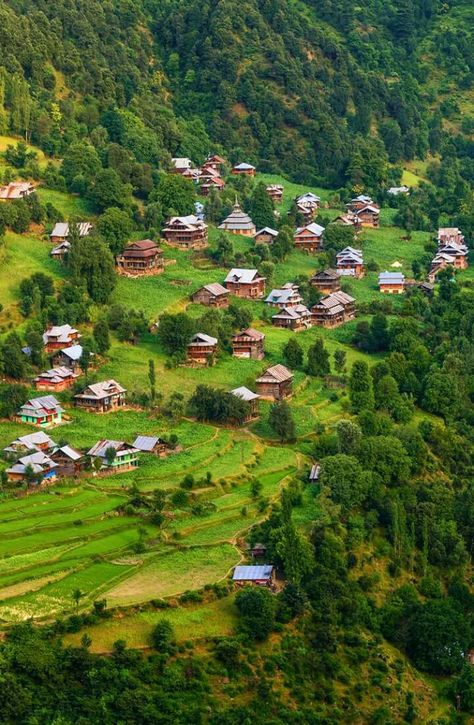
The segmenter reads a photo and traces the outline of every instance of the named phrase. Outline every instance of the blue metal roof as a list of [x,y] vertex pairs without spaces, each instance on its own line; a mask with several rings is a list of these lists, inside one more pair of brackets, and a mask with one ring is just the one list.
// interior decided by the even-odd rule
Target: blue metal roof
[[271,565],[240,565],[235,567],[233,575],[233,580],[240,581],[251,581],[268,579],[272,576],[273,566]]

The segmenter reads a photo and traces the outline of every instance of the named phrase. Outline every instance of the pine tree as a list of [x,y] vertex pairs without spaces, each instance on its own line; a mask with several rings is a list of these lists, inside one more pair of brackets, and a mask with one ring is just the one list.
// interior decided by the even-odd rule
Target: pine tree
[[101,319],[94,325],[93,332],[93,336],[96,346],[98,354],[104,355],[110,347],[110,342],[109,327],[107,322],[105,319]]
[[282,348],[282,352],[285,362],[290,368],[294,369],[298,369],[302,367],[303,363],[304,355],[302,347],[294,335],[288,341]]
[[324,376],[330,373],[329,353],[326,349],[322,338],[317,338],[313,345],[308,349],[307,358],[307,373],[314,376]]
[[257,229],[260,229],[266,226],[270,226],[274,225],[275,221],[273,205],[272,201],[266,191],[266,185],[261,182],[256,186],[251,198],[250,204],[249,213]]
[[281,401],[276,403],[271,407],[268,421],[270,426],[282,442],[293,440],[295,437],[295,425],[291,409],[286,401]]
[[349,395],[353,412],[358,413],[364,410],[373,410],[375,405],[372,378],[370,374],[368,364],[364,361],[356,361],[352,366],[349,384]]
[[152,403],[154,403],[156,396],[156,378],[155,363],[151,358],[148,363],[148,376],[150,387],[150,398]]

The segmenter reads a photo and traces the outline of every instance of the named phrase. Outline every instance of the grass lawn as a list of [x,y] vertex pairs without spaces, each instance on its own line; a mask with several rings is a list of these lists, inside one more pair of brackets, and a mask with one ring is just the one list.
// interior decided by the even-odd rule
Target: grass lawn
[[74,217],[86,220],[94,216],[93,210],[90,204],[84,199],[78,196],[62,192],[39,186],[37,192],[40,199],[43,204],[51,203],[63,216],[67,220]]

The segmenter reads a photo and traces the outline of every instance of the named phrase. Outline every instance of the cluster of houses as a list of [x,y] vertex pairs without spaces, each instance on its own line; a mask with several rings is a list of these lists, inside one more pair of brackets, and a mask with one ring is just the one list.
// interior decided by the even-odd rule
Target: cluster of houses
[[354,198],[346,204],[346,211],[337,217],[334,222],[349,226],[353,226],[357,230],[363,227],[378,228],[380,223],[380,207],[374,202],[370,196],[361,194]]
[[6,470],[8,480],[13,483],[25,483],[35,485],[52,483],[61,478],[78,476],[82,471],[92,469],[98,472],[108,473],[131,470],[137,466],[139,457],[142,453],[164,457],[171,451],[170,446],[157,436],[137,436],[133,444],[122,441],[103,439],[97,442],[88,451],[81,451],[67,444],[59,446],[43,429],[20,437],[9,444],[3,451],[3,456],[11,464]]
[[15,181],[4,185],[0,185],[0,201],[4,202],[22,199],[30,195],[35,192],[35,187],[30,181]]
[[434,282],[438,273],[450,265],[456,270],[468,268],[468,251],[463,234],[458,228],[439,228],[437,238],[438,250],[432,261],[428,278],[430,282]]
[[206,159],[202,166],[199,168],[194,167],[192,160],[186,157],[176,158],[172,158],[172,172],[187,178],[198,185],[201,196],[207,196],[212,189],[219,191],[225,187],[225,182],[221,175],[221,167],[226,161],[218,155],[209,155]]

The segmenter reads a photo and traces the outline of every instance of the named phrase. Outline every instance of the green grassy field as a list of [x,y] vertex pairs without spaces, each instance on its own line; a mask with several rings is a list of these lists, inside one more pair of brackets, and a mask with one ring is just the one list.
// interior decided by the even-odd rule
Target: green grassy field
[[[241,546],[249,529],[265,515],[252,495],[251,480],[256,477],[262,485],[261,495],[269,501],[275,500],[282,486],[296,476],[304,476],[311,462],[309,455],[316,425],[333,426],[344,413],[345,390],[329,391],[319,379],[310,379],[297,370],[291,404],[296,424],[297,444],[280,446],[268,424],[269,403],[262,403],[261,418],[238,430],[182,420],[176,424],[142,410],[131,409],[100,416],[70,408],[67,422],[51,433],[56,440],[86,450],[102,437],[132,442],[137,435],[178,435],[180,451],[163,459],[142,455],[137,469],[108,477],[87,476],[77,481],[57,485],[51,490],[16,499],[0,498],[0,621],[6,624],[31,617],[43,619],[75,612],[72,592],[79,588],[84,593],[79,606],[86,610],[97,597],[106,597],[110,605],[127,606],[176,595],[221,580],[242,557]],[[131,391],[148,391],[148,360],[155,361],[158,391],[166,397],[176,390],[189,397],[199,382],[227,390],[244,384],[254,390],[255,379],[266,366],[282,361],[281,349],[293,333],[273,327],[263,320],[264,303],[238,301],[253,311],[253,325],[265,332],[265,361],[240,360],[221,352],[213,368],[166,367],[166,357],[155,335],[146,334],[137,346],[113,341],[106,360],[97,373],[98,379],[115,378]],[[190,303],[190,295],[204,283],[223,280],[227,271],[201,256],[163,246],[168,264],[160,276],[138,280],[119,278],[112,301],[143,310],[152,322],[164,311],[188,310],[195,317],[205,309]],[[39,231],[25,235],[8,234],[2,251],[4,272],[0,274],[1,332],[24,324],[17,307],[19,282],[34,271],[51,273],[60,285],[65,270],[49,258],[50,244]],[[382,271],[398,260],[407,276],[429,237],[428,233],[414,233],[410,241],[402,240],[403,232],[393,226],[394,209],[383,209],[381,229],[364,231],[359,237],[366,261],[373,259]],[[134,514],[125,515],[117,509],[127,501],[127,490],[133,483],[146,495],[158,488],[172,493],[189,472],[200,482],[192,493],[192,502],[204,501],[210,505],[200,516],[188,505],[169,511],[160,529]],[[232,598],[210,603],[166,611],[181,637],[191,638],[230,632],[234,619]],[[132,645],[145,646],[153,623],[163,616],[161,612],[143,612],[107,622],[90,632],[98,651],[108,650],[114,640],[124,635]],[[357,359],[369,359],[350,345],[357,320],[335,330],[311,329],[297,334],[304,351],[321,335],[332,357],[337,348],[346,350],[348,367]],[[294,251],[275,270],[273,287],[314,272],[317,257]],[[41,188],[40,197],[56,206],[66,216],[91,217],[87,204],[78,198]],[[356,299],[365,302],[378,296],[376,271],[348,284]],[[318,513],[314,495],[308,489],[294,519],[306,528]],[[259,175],[267,183],[284,183],[286,193],[280,211],[285,214],[294,196],[309,189],[278,177]],[[25,425],[5,421],[0,427],[0,447],[32,429]],[[233,236],[234,247],[241,251],[251,248],[253,241]],[[326,205],[332,193],[323,189],[313,189]],[[210,229],[210,246],[216,243],[218,230]],[[205,483],[206,472],[212,473],[212,483]]]

